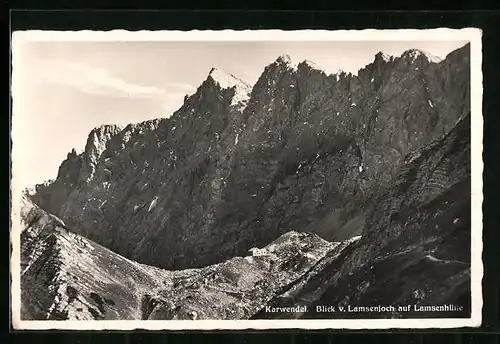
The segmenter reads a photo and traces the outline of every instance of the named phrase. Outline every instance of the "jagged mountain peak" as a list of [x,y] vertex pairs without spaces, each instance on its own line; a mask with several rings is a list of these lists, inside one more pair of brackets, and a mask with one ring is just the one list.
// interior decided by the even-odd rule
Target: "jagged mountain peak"
[[153,120],[148,120],[136,123],[131,123],[127,125],[124,129],[124,130],[128,131],[132,131],[144,129],[149,130],[153,130],[157,128],[162,119],[151,119]]
[[122,131],[123,127],[119,125],[112,125],[106,124],[94,128],[90,133],[87,140],[83,155],[83,159],[85,160],[88,171],[85,171],[88,173],[87,180],[90,180],[94,175],[97,164],[101,154],[105,151],[107,142],[113,137]]
[[430,62],[432,62],[437,63],[441,61],[441,58],[438,57],[431,54],[420,49],[410,49],[408,50],[404,51],[400,58],[408,58],[414,61],[420,57],[422,57],[426,59]]
[[287,54],[283,54],[277,57],[276,62],[279,62],[288,64],[292,64],[292,60],[290,56]]
[[383,52],[384,51],[379,51],[375,56],[375,62],[380,61],[389,62],[394,59],[394,56],[391,55]]
[[106,124],[97,126],[92,129],[88,136],[85,148],[85,152],[89,152],[95,149],[100,150],[106,143],[110,138],[118,133],[124,129],[124,126],[117,125],[111,124]]
[[306,67],[310,69],[322,71],[324,71],[324,69],[319,67],[315,62],[309,59],[305,59],[302,61],[298,63],[293,62],[293,61],[289,55],[285,54],[283,54],[278,57],[275,61],[276,64],[280,64],[285,65],[290,69],[291,69],[295,71],[299,66],[302,67]]
[[120,133],[120,138],[122,145],[127,143],[133,135],[141,135],[147,132],[155,131],[159,126],[165,119],[151,119],[153,120],[148,120],[137,123],[131,123],[126,126]]
[[387,68],[391,68],[390,65],[394,63],[403,63],[411,65],[415,63],[421,64],[422,63],[426,64],[431,63],[438,63],[442,61],[440,58],[426,52],[420,49],[408,49],[398,56],[396,56],[380,51],[376,54],[373,62],[358,71],[358,75],[362,74],[364,71],[383,70],[387,70]]
[[225,72],[218,68],[212,67],[209,73],[208,77],[218,83],[222,89],[231,88],[235,87],[249,90],[252,87],[248,83],[232,74]]
[[325,69],[320,67],[317,63],[308,59],[306,59],[301,62],[300,62],[298,66],[300,67],[304,67],[309,69],[314,70],[325,73]]
[[374,62],[382,61],[387,62],[403,59],[413,62],[419,58],[423,58],[430,62],[436,63],[441,62],[442,59],[427,52],[423,50],[414,48],[410,49],[404,51],[399,57],[395,57],[394,55],[388,54],[380,50],[375,56]]

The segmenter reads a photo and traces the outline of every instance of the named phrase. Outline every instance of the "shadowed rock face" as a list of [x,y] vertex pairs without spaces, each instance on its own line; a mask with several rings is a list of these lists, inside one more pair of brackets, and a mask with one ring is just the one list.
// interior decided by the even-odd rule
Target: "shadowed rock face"
[[380,54],[356,76],[344,73],[327,75],[306,61],[294,67],[283,57],[266,67],[253,89],[233,77],[221,78],[219,72],[212,72],[194,94],[186,98],[182,107],[170,118],[130,125],[122,130],[107,129],[106,135],[96,135],[99,149],[87,149],[81,154],[71,153],[61,166],[58,178],[51,184],[38,186],[36,194],[31,197],[39,206],[61,218],[72,230],[130,259],[167,269],[183,269],[207,266],[244,254],[253,246],[263,246],[289,231],[316,233],[326,240],[342,241],[371,230],[369,203],[393,184],[405,156],[449,132],[457,121],[469,112],[469,45],[452,52],[441,62],[430,62],[425,56],[413,50],[390,60]]
[[[129,260],[93,242],[67,230],[64,223],[24,198],[21,216],[21,265],[22,317],[26,319],[143,319],[160,320],[183,319],[333,318],[464,317],[470,316],[470,196],[470,142],[469,137],[470,119],[467,115],[444,137],[408,155],[390,186],[368,201],[364,210],[366,220],[362,238],[357,237],[341,242],[330,243],[311,233],[288,232],[260,250],[262,256],[238,256],[221,263],[197,269],[166,271]],[[441,312],[437,317],[435,312],[344,312],[326,313],[316,311],[318,305],[351,308],[384,305],[420,306],[445,304],[464,306],[463,312]],[[273,312],[268,309],[307,306],[308,312]]]

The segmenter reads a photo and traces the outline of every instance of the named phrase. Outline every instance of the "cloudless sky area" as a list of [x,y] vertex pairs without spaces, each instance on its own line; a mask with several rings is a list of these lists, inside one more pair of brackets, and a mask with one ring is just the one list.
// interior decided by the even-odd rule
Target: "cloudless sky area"
[[14,102],[13,119],[15,129],[13,145],[19,145],[14,158],[22,185],[30,187],[57,176],[58,168],[72,147],[79,153],[83,150],[88,134],[93,128],[102,124],[120,124],[124,125],[162,117],[168,117],[181,106],[185,95],[194,93],[213,67],[235,75],[253,85],[268,64],[272,63],[279,55],[288,54],[295,64],[308,58],[328,74],[342,70],[356,74],[358,70],[373,61],[375,54],[379,51],[396,56],[411,48],[421,49],[442,59],[450,52],[466,44],[465,41],[426,41],[310,42],[202,42],[25,42],[13,47],[13,83],[12,90]]

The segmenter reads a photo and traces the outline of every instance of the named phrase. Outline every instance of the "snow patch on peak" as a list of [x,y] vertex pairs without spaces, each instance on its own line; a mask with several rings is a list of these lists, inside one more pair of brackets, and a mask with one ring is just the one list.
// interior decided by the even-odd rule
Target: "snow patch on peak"
[[392,55],[384,53],[383,51],[379,51],[375,56],[376,61],[377,60],[380,59],[385,62],[389,62],[394,59]]
[[442,58],[439,57],[426,52],[423,52],[427,58],[429,62],[436,63],[438,63],[442,61]]
[[392,56],[384,53],[382,53],[381,56],[383,60],[387,62],[391,60]]
[[86,144],[83,155],[84,161],[86,161],[86,180],[89,181],[94,177],[97,166],[99,164],[99,160],[102,154],[106,149],[107,143],[116,135],[123,131],[123,126],[117,125],[108,125],[104,124],[94,128],[88,136]]
[[421,56],[425,56],[422,52],[416,49],[412,49],[405,51],[402,56],[411,59],[412,63],[414,61]]
[[251,90],[251,86],[247,83],[241,79],[237,77],[232,74],[228,74],[216,68],[212,68],[210,71],[209,76],[211,78],[223,89],[234,89],[235,93],[232,99],[231,105],[236,106],[245,106],[249,98]]
[[209,76],[216,82],[220,85],[220,87],[224,89],[233,87],[238,86],[245,88],[250,88],[251,86],[240,78],[238,78],[232,74],[228,74],[221,70],[217,68],[212,68],[210,71]]
[[442,61],[442,59],[438,57],[419,49],[409,49],[402,54],[402,57],[405,57],[411,59],[412,63],[414,61],[421,56],[422,56],[427,59],[427,61],[435,63],[438,63]]
[[320,69],[316,63],[310,60],[307,59],[302,62],[302,63],[308,66],[313,69]]

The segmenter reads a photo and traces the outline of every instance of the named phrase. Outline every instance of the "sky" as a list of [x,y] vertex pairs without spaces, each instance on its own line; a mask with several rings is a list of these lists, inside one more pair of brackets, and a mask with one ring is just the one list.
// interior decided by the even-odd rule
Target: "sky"
[[18,169],[20,184],[29,187],[57,176],[58,168],[71,149],[81,152],[85,145],[88,134],[94,127],[104,124],[122,124],[135,123],[155,118],[168,117],[181,106],[185,95],[194,93],[213,67],[235,75],[253,85],[268,64],[272,63],[279,55],[288,54],[295,64],[309,58],[328,74],[341,70],[355,74],[361,68],[372,62],[375,54],[380,51],[390,55],[400,56],[405,50],[413,48],[421,49],[435,56],[443,58],[450,52],[468,43],[467,41],[343,41],[333,42],[310,41],[306,42],[288,41],[277,42],[257,41],[139,42],[23,42],[13,46],[12,79],[13,113],[13,145],[19,145],[13,158]]

